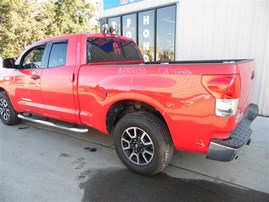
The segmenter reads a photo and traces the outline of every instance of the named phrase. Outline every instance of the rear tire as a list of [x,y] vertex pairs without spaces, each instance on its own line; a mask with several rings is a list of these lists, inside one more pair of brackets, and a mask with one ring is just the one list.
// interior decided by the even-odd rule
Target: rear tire
[[18,115],[14,108],[13,107],[9,98],[6,92],[0,92],[0,118],[3,123],[7,125],[15,125],[21,122],[21,118],[20,120],[17,116]]
[[154,115],[148,112],[134,112],[123,117],[117,124],[114,131],[114,143],[116,151],[118,155],[121,160],[128,168],[137,173],[150,176],[156,174],[160,172],[166,167],[170,160],[173,154],[174,149],[170,135],[169,131],[166,125],[161,119]]

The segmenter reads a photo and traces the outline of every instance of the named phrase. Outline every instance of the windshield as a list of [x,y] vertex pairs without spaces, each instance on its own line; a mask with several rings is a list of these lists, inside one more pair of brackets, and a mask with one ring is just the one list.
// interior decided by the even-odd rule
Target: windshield
[[105,38],[99,37],[101,38],[89,38],[87,41],[87,54],[88,62],[104,62],[123,61],[142,60],[142,57],[139,50],[138,49],[137,45],[132,41],[122,39],[118,38]]

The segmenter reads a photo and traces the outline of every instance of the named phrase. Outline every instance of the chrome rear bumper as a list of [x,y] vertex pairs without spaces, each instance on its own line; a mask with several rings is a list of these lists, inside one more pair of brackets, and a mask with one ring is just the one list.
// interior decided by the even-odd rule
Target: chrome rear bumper
[[207,156],[208,159],[216,160],[221,161],[230,161],[234,159],[236,157],[239,150],[245,144],[250,142],[250,137],[252,133],[250,126],[253,120],[257,117],[259,110],[257,105],[255,104],[251,104],[249,110],[247,114],[241,121],[233,131],[232,131],[229,139],[221,140],[216,140],[218,139],[211,140],[208,151]]

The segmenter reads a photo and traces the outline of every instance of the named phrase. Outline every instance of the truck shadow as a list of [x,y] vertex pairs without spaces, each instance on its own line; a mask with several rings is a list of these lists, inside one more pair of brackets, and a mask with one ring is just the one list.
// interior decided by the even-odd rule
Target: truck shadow
[[269,194],[248,189],[243,189],[233,186],[229,186],[225,184],[200,180],[190,180],[171,177],[164,173],[161,173],[153,177],[149,177],[138,175],[126,169],[104,169],[92,172],[90,171],[85,171],[88,175],[88,180],[80,184],[80,188],[84,190],[84,195],[82,201],[208,201],[268,201]]

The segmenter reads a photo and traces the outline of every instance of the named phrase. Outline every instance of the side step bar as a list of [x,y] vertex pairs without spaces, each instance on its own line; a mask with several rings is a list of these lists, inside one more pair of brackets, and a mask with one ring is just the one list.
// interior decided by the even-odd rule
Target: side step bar
[[88,129],[86,128],[78,128],[65,126],[56,124],[48,121],[37,119],[36,118],[23,116],[22,114],[18,114],[18,118],[32,122],[38,123],[41,124],[52,127],[61,129],[65,130],[79,133],[83,133],[88,132]]

